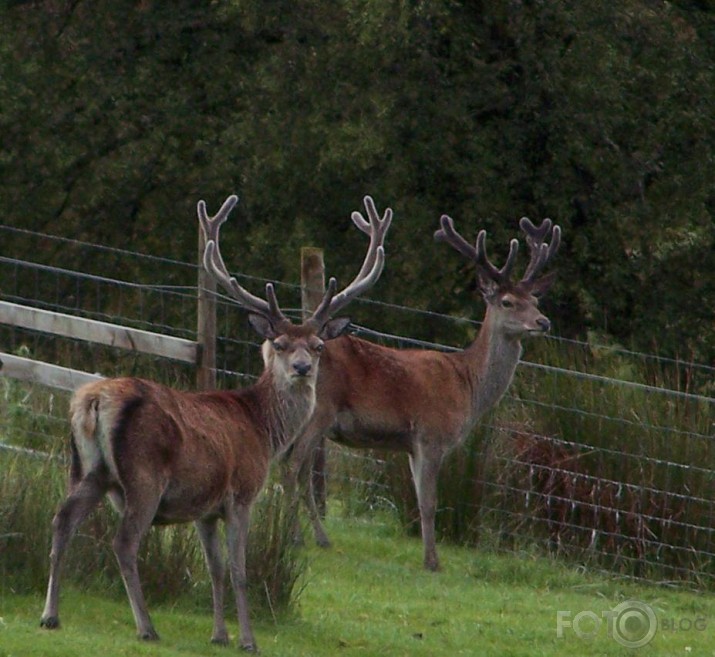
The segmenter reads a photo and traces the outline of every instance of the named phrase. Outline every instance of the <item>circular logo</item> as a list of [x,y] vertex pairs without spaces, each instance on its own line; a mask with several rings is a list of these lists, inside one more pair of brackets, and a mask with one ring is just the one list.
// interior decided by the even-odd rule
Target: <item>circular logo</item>
[[652,607],[644,602],[634,600],[630,600],[619,604],[612,609],[613,616],[612,631],[614,640],[624,647],[637,648],[647,645],[655,636],[657,629],[657,617]]

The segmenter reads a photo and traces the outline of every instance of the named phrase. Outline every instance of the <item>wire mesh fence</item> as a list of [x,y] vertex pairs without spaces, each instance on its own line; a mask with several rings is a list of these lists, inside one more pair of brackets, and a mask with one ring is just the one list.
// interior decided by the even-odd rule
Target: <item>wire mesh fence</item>
[[[505,550],[538,549],[628,577],[678,582],[705,589],[715,586],[715,416],[711,389],[715,367],[555,337],[529,343],[512,386],[500,404],[444,463],[440,480],[438,530],[444,538]],[[191,339],[196,337],[197,266],[0,226],[0,230],[37,243],[38,261],[32,263],[0,255],[1,294],[4,300]],[[405,456],[330,447],[330,495],[340,498],[347,513],[360,513],[386,507],[416,532],[416,504]],[[0,325],[3,350],[104,375],[141,375],[182,387],[192,387],[194,373],[189,365]],[[35,456],[60,452],[66,440],[68,394],[3,378],[1,392],[0,443]],[[259,346],[244,318],[225,297],[218,296],[217,380],[220,387],[245,386],[261,372]],[[452,328],[476,330],[478,322],[366,299],[358,303],[409,319],[408,325],[441,325],[438,334],[448,334]],[[389,334],[357,326],[358,335],[389,346],[452,350],[457,347],[408,336]],[[299,305],[299,287],[280,283],[282,297]],[[249,287],[265,281],[236,274]],[[51,264],[61,250],[63,265]]]

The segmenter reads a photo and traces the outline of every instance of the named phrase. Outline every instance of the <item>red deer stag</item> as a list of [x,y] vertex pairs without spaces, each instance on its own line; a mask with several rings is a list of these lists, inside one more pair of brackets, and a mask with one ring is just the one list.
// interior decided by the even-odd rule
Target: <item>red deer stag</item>
[[522,278],[517,282],[511,280],[519,242],[512,239],[506,264],[499,270],[488,259],[485,248],[486,231],[480,230],[474,248],[455,229],[451,218],[443,215],[435,239],[446,242],[476,264],[478,286],[486,302],[486,312],[482,326],[473,343],[463,351],[448,353],[426,350],[386,348],[346,334],[328,344],[323,355],[317,386],[317,406],[313,417],[293,446],[285,476],[288,491],[300,486],[308,508],[317,544],[329,546],[313,496],[310,472],[314,448],[326,435],[338,443],[355,448],[380,448],[407,452],[418,501],[424,550],[424,567],[430,570],[439,570],[435,539],[435,517],[438,473],[445,454],[463,441],[480,417],[500,400],[510,384],[522,351],[521,339],[548,331],[551,323],[538,309],[538,299],[550,286],[554,275],[538,276],[557,251],[560,241],[560,228],[546,218],[537,229],[526,217],[520,220],[530,251],[530,261]]
[[336,280],[331,278],[323,299],[310,318],[294,326],[280,310],[272,284],[266,285],[266,299],[253,296],[229,275],[219,249],[219,229],[238,200],[234,195],[227,199],[215,217],[209,218],[203,200],[198,203],[198,213],[206,238],[204,266],[249,315],[250,324],[266,341],[263,346],[266,368],[256,383],[248,388],[233,391],[183,392],[139,378],[117,378],[90,383],[77,390],[71,402],[70,415],[72,432],[69,495],[54,517],[49,584],[41,625],[50,629],[59,627],[58,607],[60,564],[69,540],[86,517],[106,493],[122,518],[113,544],[140,639],[158,639],[146,607],[137,568],[137,553],[140,542],[152,524],[162,525],[195,521],[211,578],[214,616],[212,642],[226,644],[228,637],[223,608],[224,562],[218,540],[218,519],[225,521],[230,573],[237,606],[241,648],[256,651],[247,605],[245,552],[251,507],[264,484],[271,459],[284,451],[309,419],[315,407],[316,376],[325,341],[335,338],[350,324],[348,318],[329,318],[376,282],[384,266],[384,226],[369,222],[356,222],[361,230],[370,234],[370,245],[361,271],[343,291],[336,293]]

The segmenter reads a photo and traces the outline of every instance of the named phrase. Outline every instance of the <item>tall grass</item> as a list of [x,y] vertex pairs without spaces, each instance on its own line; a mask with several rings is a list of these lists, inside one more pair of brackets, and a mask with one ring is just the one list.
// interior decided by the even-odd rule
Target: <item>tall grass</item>
[[[545,538],[550,549],[633,576],[662,579],[686,579],[707,587],[715,584],[714,554],[715,480],[715,444],[713,440],[715,401],[611,381],[580,379],[555,372],[522,369],[513,398],[505,410],[508,415],[496,443],[493,465],[500,473],[495,481],[493,506],[512,512],[512,526],[518,523],[519,531]],[[682,374],[675,368],[657,368],[606,350],[574,353],[570,350],[544,346],[542,355],[548,363],[638,384],[667,386],[677,391]]]

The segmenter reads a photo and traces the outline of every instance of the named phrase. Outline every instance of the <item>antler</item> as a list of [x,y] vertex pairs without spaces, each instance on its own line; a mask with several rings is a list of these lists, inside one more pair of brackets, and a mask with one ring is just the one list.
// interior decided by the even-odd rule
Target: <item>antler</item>
[[[553,234],[552,230],[552,221],[546,217],[538,228],[526,217],[521,217],[520,226],[526,237],[527,244],[530,250],[530,262],[521,281],[529,283],[534,281],[537,275],[553,257],[559,248],[561,232],[558,225],[553,226]],[[546,245],[545,240],[552,232],[551,243]]]
[[[510,243],[510,250],[505,264],[501,269],[497,269],[488,259],[485,246],[486,236],[486,230],[479,230],[476,242],[476,248],[471,246],[454,228],[453,220],[448,215],[443,215],[440,220],[441,227],[434,235],[435,239],[449,244],[463,255],[474,261],[481,272],[498,284],[502,284],[510,280],[518,249],[518,240],[512,239]],[[556,225],[552,227],[552,221],[548,218],[543,220],[540,226],[536,227],[528,218],[524,217],[520,221],[520,226],[526,237],[527,244],[530,250],[530,261],[521,280],[522,283],[533,283],[537,276],[556,253],[560,244],[560,227]],[[548,245],[545,241],[551,234],[551,241]]]
[[366,221],[361,213],[357,211],[352,212],[351,218],[355,225],[362,231],[370,236],[370,241],[367,254],[360,270],[353,282],[362,279],[372,269],[376,255],[378,246],[384,245],[385,237],[390,226],[393,214],[391,209],[387,208],[382,218],[379,217],[374,201],[371,196],[367,195],[363,198],[368,217],[368,221]]
[[197,212],[204,235],[206,244],[203,259],[204,267],[226,290],[239,304],[251,312],[265,316],[274,322],[288,320],[279,308],[273,284],[266,284],[266,295],[267,301],[252,294],[240,285],[235,278],[230,275],[221,254],[219,244],[219,230],[238,201],[237,195],[231,195],[226,199],[218,212],[212,217],[208,216],[205,202],[201,199],[197,205]]
[[[338,294],[336,278],[330,278],[324,297],[308,321],[322,327],[330,317],[374,284],[380,276],[384,267],[384,240],[392,219],[392,210],[388,208],[381,219],[378,213],[373,200],[369,195],[364,200],[368,221],[357,211],[352,213],[352,220],[359,229],[371,236],[368,250],[359,273],[345,289]],[[206,242],[203,260],[204,266],[227,291],[236,300],[249,311],[265,316],[273,321],[289,321],[279,308],[273,285],[269,282],[266,286],[266,300],[255,296],[240,286],[235,278],[230,275],[221,254],[219,246],[219,234],[221,225],[225,222],[238,200],[238,196],[230,195],[215,215],[209,218],[204,200],[198,201],[197,212]]]
[[352,213],[351,218],[358,228],[370,236],[370,243],[362,266],[355,278],[344,290],[336,294],[337,284],[335,278],[330,279],[324,296],[310,319],[319,324],[325,323],[330,316],[336,313],[353,299],[361,294],[375,283],[381,275],[384,265],[384,241],[391,222],[393,214],[391,209],[387,208],[381,219],[371,196],[364,196],[364,202],[368,217],[366,221],[361,213],[356,211]]
[[476,248],[471,246],[456,230],[452,219],[447,215],[442,215],[440,222],[442,228],[435,232],[434,237],[437,241],[443,241],[449,244],[463,255],[474,261],[478,268],[492,280],[499,285],[509,280],[515,263],[518,249],[518,240],[512,239],[510,243],[510,250],[506,262],[500,270],[490,262],[486,253],[486,231],[482,229],[478,234],[476,242]]

